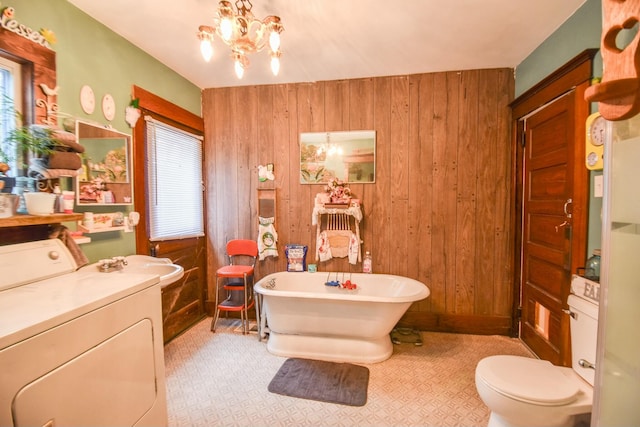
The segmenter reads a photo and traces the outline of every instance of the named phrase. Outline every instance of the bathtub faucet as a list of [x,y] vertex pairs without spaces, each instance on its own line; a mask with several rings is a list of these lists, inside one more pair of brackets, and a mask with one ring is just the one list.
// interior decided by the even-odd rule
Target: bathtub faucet
[[267,283],[263,286],[268,289],[272,289],[275,288],[276,284],[275,282],[275,278],[271,278],[271,279],[267,281]]

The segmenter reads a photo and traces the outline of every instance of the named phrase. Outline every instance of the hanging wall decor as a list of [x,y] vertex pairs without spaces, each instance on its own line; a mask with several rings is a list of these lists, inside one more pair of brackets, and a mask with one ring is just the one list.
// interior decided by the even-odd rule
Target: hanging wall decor
[[[613,121],[627,119],[640,113],[640,34],[637,30],[637,26],[640,19],[640,2],[635,1],[603,0],[603,28],[601,40],[601,50],[603,61],[603,75],[601,83],[588,87],[584,95],[587,101],[599,103],[599,111],[605,119]],[[625,44],[627,38],[631,38],[630,42]]]

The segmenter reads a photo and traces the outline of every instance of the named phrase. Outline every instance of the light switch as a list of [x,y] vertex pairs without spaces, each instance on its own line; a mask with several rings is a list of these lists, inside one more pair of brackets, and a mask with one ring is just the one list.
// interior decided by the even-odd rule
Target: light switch
[[599,198],[603,197],[603,175],[598,175],[594,177],[594,182],[593,197]]

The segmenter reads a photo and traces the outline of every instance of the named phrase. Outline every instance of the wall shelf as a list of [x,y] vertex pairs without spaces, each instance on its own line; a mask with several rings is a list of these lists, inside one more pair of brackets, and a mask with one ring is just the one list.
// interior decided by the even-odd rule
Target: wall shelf
[[86,236],[81,236],[75,237],[77,236],[72,236],[73,240],[77,243],[75,244],[86,244],[91,242],[91,238],[90,238]]
[[114,226],[110,227],[94,228],[88,228],[84,226],[83,226],[81,222],[78,222],[78,230],[88,234],[101,233],[105,232],[120,231],[125,230],[125,226]]
[[78,213],[70,214],[55,213],[57,214],[45,215],[28,215],[18,214],[8,218],[0,219],[0,228],[9,227],[26,226],[35,225],[52,224],[64,222],[75,221],[82,219],[83,215]]

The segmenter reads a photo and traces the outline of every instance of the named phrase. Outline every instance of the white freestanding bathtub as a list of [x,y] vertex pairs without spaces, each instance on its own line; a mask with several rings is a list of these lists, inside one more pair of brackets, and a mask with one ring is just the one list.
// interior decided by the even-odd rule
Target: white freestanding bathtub
[[[269,336],[267,347],[272,354],[289,357],[298,357],[341,362],[372,363],[384,361],[392,355],[393,348],[389,334],[393,328],[413,302],[429,297],[430,291],[423,283],[406,277],[381,274],[309,272],[279,272],[267,276],[256,283],[254,288],[262,300],[262,311],[268,322]],[[326,286],[327,281],[335,284],[336,280],[342,284],[348,280],[356,284],[356,289],[347,289],[340,286]]]

